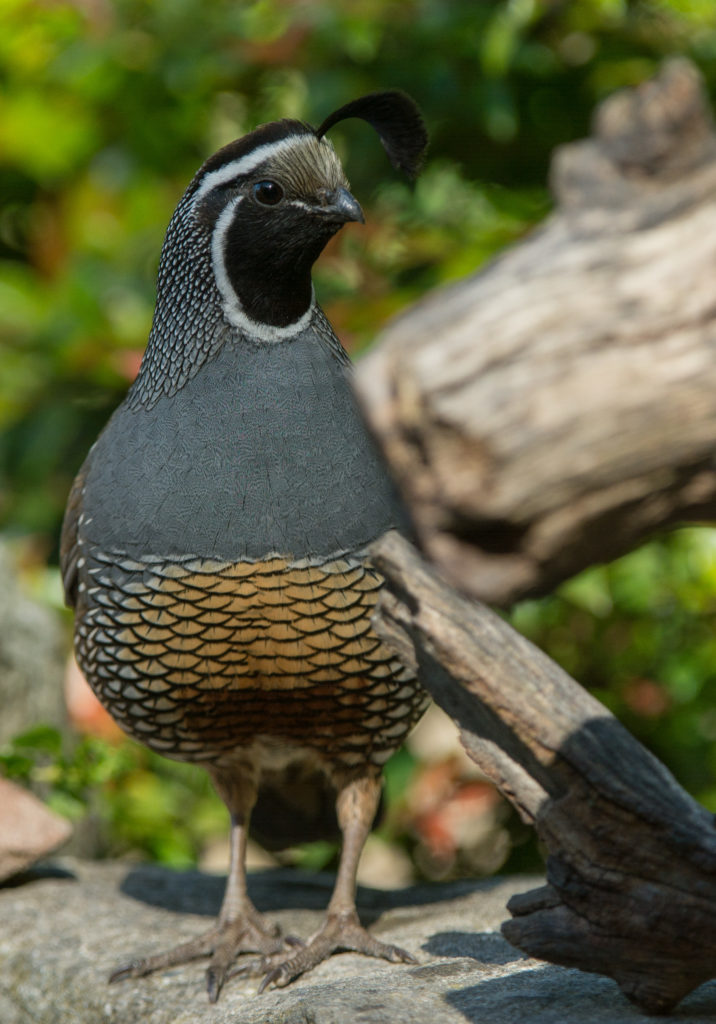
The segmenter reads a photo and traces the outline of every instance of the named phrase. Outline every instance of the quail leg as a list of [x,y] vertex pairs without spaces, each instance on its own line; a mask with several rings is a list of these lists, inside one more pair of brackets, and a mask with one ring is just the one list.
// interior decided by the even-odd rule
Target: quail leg
[[337,814],[343,837],[343,845],[336,882],[323,925],[306,943],[297,950],[266,955],[233,969],[230,975],[263,973],[264,977],[259,988],[260,993],[272,984],[282,988],[338,951],[352,951],[396,962],[417,962],[412,955],[399,947],[381,942],[373,937],[360,923],[355,904],[356,878],[359,859],[377,810],[380,793],[380,778],[371,776],[347,782],[340,791],[337,801]]
[[[230,867],[226,888],[219,915],[215,925],[200,935],[168,951],[133,961],[113,972],[109,983],[142,976],[206,956],[210,957],[206,978],[209,1001],[216,1002],[231,965],[238,953],[249,952],[267,955],[277,953],[285,947],[278,927],[270,924],[259,914],[249,899],[246,884],[245,860],[249,811],[231,813],[231,852]],[[225,799],[229,795],[214,775],[214,780],[220,793]],[[252,806],[255,798],[255,789],[249,801]],[[232,787],[232,795],[236,796],[236,787]]]

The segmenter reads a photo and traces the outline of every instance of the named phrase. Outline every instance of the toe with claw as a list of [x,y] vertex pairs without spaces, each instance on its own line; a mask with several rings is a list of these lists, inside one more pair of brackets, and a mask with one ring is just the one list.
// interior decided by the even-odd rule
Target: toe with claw
[[[266,922],[254,911],[235,920],[221,921],[201,935],[166,952],[133,961],[114,971],[110,977],[110,983],[117,982],[125,979],[142,977],[154,972],[198,959],[205,956],[210,956],[206,974],[207,988],[210,1001],[215,1003],[236,957],[240,953],[287,954],[279,928]],[[290,942],[295,947],[295,939]]]
[[312,969],[335,953],[341,951],[355,952],[393,962],[417,963],[416,959],[407,951],[395,945],[383,943],[372,936],[360,923],[356,911],[341,914],[330,914],[319,931],[312,936],[304,946],[290,951],[282,951],[256,958],[233,968],[228,976],[264,975],[259,988],[260,993],[272,986],[284,987],[301,975]]

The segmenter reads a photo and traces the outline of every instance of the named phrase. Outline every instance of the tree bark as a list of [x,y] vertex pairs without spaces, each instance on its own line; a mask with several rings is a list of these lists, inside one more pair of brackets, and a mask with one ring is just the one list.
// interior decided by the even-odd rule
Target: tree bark
[[657,529],[679,521],[716,519],[716,188],[716,138],[697,73],[686,61],[670,62],[656,81],[609,98],[596,114],[593,138],[558,150],[551,170],[557,210],[530,236],[473,277],[431,295],[397,321],[358,366],[358,387],[368,416],[414,517],[421,548],[457,588],[503,606],[525,596],[543,593],[590,564],[625,552]]
[[638,743],[617,720],[558,666],[487,607],[464,598],[437,577],[406,540],[393,531],[373,547],[374,562],[390,581],[382,593],[376,629],[417,673],[438,703],[456,720],[469,755],[535,827],[547,850],[547,886],[510,900],[508,907],[514,918],[501,926],[506,939],[531,955],[615,978],[625,995],[649,1013],[667,1013],[693,988],[716,975],[716,829],[713,816],[683,791],[664,766]]

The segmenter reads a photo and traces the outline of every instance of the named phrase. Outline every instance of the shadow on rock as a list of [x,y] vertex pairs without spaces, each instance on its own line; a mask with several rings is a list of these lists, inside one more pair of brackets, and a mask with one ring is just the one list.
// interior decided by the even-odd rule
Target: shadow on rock
[[[120,886],[123,894],[146,904],[175,912],[212,916],[218,914],[225,886],[225,877],[195,871],[177,871],[158,865],[138,865],[130,868]],[[252,873],[247,877],[250,897],[260,912],[287,910],[325,910],[335,882],[335,874],[324,872],[311,873],[287,868],[274,868]],[[479,888],[490,889],[490,881],[469,881],[431,885],[419,885],[397,890],[381,890],[358,886],[357,905],[363,921],[369,924],[388,909],[426,905],[467,896]]]
[[508,944],[498,933],[473,933],[461,931],[437,932],[421,948],[435,957],[467,957],[484,964],[500,965],[528,959],[526,955]]
[[[444,997],[445,1001],[461,1013],[468,1024],[483,1024],[487,1020],[502,1024],[520,1019],[535,1024],[563,1024],[567,1021],[577,1021],[581,1024],[629,1024],[653,1021],[655,1017],[647,1015],[625,1000],[614,981],[604,977],[549,964],[532,967],[486,979],[479,984],[448,993]],[[705,984],[697,993],[688,996],[669,1018],[685,1024],[701,1024],[711,1020],[716,1010],[716,982]]]
[[13,875],[0,883],[0,889],[11,889],[31,884],[38,881],[49,879],[61,879],[69,881],[77,881],[77,877],[72,871],[53,863],[46,863],[34,866],[26,870]]

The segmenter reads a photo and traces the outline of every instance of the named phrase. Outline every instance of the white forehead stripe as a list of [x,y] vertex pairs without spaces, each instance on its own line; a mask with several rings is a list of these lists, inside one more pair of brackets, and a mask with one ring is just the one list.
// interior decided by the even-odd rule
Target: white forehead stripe
[[265,144],[253,150],[242,157],[229,163],[206,175],[194,195],[194,200],[199,200],[217,186],[242,176],[248,175],[264,162],[306,141],[310,137],[305,134],[293,135],[275,142]]
[[[307,327],[313,315],[315,307],[315,297],[312,286],[310,306],[299,319],[288,325],[281,327],[256,321],[246,314],[227,274],[224,255],[224,240],[236,210],[245,197],[237,196],[228,203],[216,221],[212,237],[211,248],[212,263],[216,282],[221,295],[223,312],[228,322],[250,337],[266,342],[279,342],[291,339]],[[267,146],[260,148],[268,149],[273,147]]]

